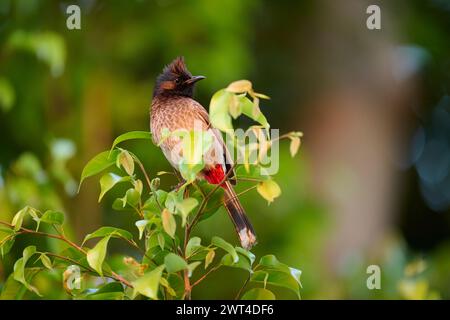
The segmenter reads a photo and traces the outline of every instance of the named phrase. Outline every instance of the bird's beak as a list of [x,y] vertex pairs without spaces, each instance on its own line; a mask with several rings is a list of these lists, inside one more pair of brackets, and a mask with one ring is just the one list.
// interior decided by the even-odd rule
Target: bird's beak
[[190,85],[196,83],[196,82],[206,78],[205,76],[192,76],[192,77],[184,82],[185,84],[189,84]]

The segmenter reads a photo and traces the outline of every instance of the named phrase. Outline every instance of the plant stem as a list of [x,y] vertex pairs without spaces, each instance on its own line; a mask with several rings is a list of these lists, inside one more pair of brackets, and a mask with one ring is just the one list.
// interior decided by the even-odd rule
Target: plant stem
[[132,154],[133,157],[136,163],[137,163],[145,178],[149,189],[150,192],[151,190],[151,182],[149,177],[142,163],[137,157],[136,155]]
[[[15,234],[31,234],[60,240],[65,242],[69,245],[85,255],[88,253],[80,246],[76,244],[62,235],[57,235],[36,231],[22,227]],[[120,282],[129,287],[133,287],[131,283],[115,272],[111,271],[111,276],[108,276],[115,280]],[[85,268],[85,267],[81,265],[74,260],[51,253],[47,253],[50,255],[53,255],[81,266]],[[13,228],[13,225],[4,221],[0,221],[0,224],[8,226]],[[96,271],[90,270],[94,272]]]
[[242,292],[248,283],[250,279],[250,275],[249,275],[243,285],[238,292],[235,298],[235,300],[238,300]]
[[220,264],[218,265],[217,266],[212,268],[206,273],[195,282],[192,284],[192,288],[193,287],[197,285],[202,281],[210,274],[218,269],[223,265]]

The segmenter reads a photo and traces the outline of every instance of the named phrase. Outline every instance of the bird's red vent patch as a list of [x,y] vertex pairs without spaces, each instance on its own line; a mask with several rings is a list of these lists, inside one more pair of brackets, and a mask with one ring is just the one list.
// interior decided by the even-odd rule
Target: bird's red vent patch
[[222,166],[220,164],[216,164],[214,168],[206,171],[204,171],[204,178],[211,184],[218,184],[223,181],[223,180],[225,176]]

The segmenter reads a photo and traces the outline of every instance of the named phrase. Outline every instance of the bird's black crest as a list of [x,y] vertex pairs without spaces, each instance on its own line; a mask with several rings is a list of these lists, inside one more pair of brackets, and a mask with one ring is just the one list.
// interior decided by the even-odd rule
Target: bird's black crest
[[175,58],[171,63],[164,68],[163,73],[163,74],[170,73],[181,76],[185,74],[191,76],[190,72],[187,69],[186,65],[184,61],[184,57],[182,56],[178,56],[180,57]]
[[157,77],[154,92],[154,96],[159,95],[170,95],[174,96],[179,95],[192,97],[193,93],[193,85],[186,85],[182,83],[191,78],[192,74],[188,70],[185,63],[183,55],[179,57],[175,58],[171,63],[165,66],[161,74]]

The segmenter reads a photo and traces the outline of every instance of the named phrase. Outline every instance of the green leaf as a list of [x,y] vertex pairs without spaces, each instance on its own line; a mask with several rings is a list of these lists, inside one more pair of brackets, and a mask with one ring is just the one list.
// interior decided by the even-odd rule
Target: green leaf
[[250,265],[254,265],[253,264],[256,258],[256,256],[252,253],[251,252],[240,247],[236,247],[236,251],[240,254],[243,255],[250,261]]
[[257,267],[258,269],[267,270],[275,270],[283,272],[290,275],[298,284],[301,288],[301,283],[300,279],[302,271],[288,266],[287,265],[282,263],[273,255],[267,255],[262,257],[261,258]]
[[25,275],[25,269],[27,261],[36,253],[36,247],[34,246],[27,246],[23,251],[23,256],[15,262],[14,267],[13,275],[15,280],[21,283],[29,290],[34,292],[38,295],[40,296],[40,294],[35,287],[34,287],[27,282]]
[[94,269],[100,276],[103,276],[103,271],[102,267],[106,256],[107,248],[108,243],[111,236],[110,234],[99,241],[94,248],[90,249],[87,253],[87,261],[90,267]]
[[233,258],[233,262],[236,263],[239,261],[239,258],[237,253],[234,247],[223,239],[219,237],[215,236],[214,238],[213,236],[211,243],[216,246],[224,250],[229,253],[232,257]]
[[168,280],[163,277],[161,277],[160,281],[160,285],[166,288],[166,292],[173,297],[177,296],[176,295],[176,293],[174,289],[172,288],[171,287],[168,281]]
[[166,255],[164,259],[164,263],[166,267],[166,271],[170,273],[172,273],[180,271],[185,269],[189,266],[188,265],[185,260],[181,257],[173,253],[170,253]]
[[136,227],[138,228],[139,234],[139,239],[142,239],[142,237],[146,227],[150,222],[150,220],[139,220],[135,222]]
[[254,110],[254,105],[252,101],[245,96],[239,96],[239,98],[242,108],[242,113],[244,114],[253,120],[257,122],[267,129],[271,127],[270,126],[266,118],[263,114],[262,112],[255,113]]
[[238,96],[234,95],[233,94],[229,107],[229,112],[233,119],[236,119],[241,115],[242,111],[242,105],[239,100]]
[[162,221],[163,227],[165,232],[173,238],[174,238],[176,229],[176,223],[175,219],[170,211],[165,208],[162,213]]
[[257,188],[258,193],[265,199],[267,200],[269,204],[274,201],[274,199],[280,196],[281,194],[281,190],[277,183],[270,179],[258,183]]
[[79,191],[82,183],[85,179],[92,176],[97,174],[115,164],[115,163],[120,151],[118,150],[110,151],[105,151],[97,155],[89,161],[83,169],[80,180],[78,191]]
[[161,206],[164,206],[167,198],[168,194],[166,191],[162,190],[158,190],[154,192],[153,192],[152,196],[146,200],[143,206],[143,210],[145,211],[149,211],[152,213],[156,213],[160,212],[158,201]]
[[113,143],[111,149],[111,153],[114,148],[114,147],[120,143],[128,140],[139,139],[151,140],[151,133],[147,131],[132,131],[123,134],[116,138]]
[[164,251],[165,245],[165,238],[163,234],[162,233],[158,233],[157,236],[158,244],[162,251],[163,249]]
[[252,273],[252,269],[249,260],[245,258],[245,256],[238,254],[238,261],[234,261],[232,256],[229,254],[227,254],[222,257],[221,264],[231,267],[238,268],[245,270],[251,273]]
[[31,208],[27,206],[17,212],[14,216],[11,223],[14,228],[14,231],[18,231],[22,226],[24,217],[28,214],[29,214]]
[[0,243],[0,253],[3,258],[9,251],[10,251],[13,246],[15,242],[15,237],[13,236],[9,236],[11,237],[4,238]]
[[170,273],[172,274],[168,274],[167,280],[171,288],[173,288],[175,292],[177,297],[181,298],[184,293],[184,281],[182,277],[176,273]]
[[129,188],[131,189],[128,189],[124,197],[122,198],[123,206],[124,208],[127,204],[130,205],[131,207],[135,207],[139,202],[141,195],[133,188]]
[[176,207],[177,203],[182,201],[183,199],[183,192],[179,193],[176,191],[172,191],[167,194],[164,206],[172,213],[175,213],[176,211]]
[[0,227],[0,253],[3,258],[8,252],[9,252],[13,245],[15,241],[15,233],[13,229],[1,226]]
[[242,297],[241,299],[244,300],[276,300],[275,296],[271,291],[264,288],[253,288],[245,293]]
[[229,113],[229,107],[231,103],[233,98],[233,94],[228,91],[222,89],[214,94],[210,102],[209,112],[209,116],[211,123],[213,127],[223,131],[233,130],[233,128],[230,114]]
[[267,269],[267,268],[271,269],[275,269],[286,273],[290,273],[290,269],[289,268],[286,264],[281,263],[275,256],[276,255],[266,255],[262,257],[261,257],[259,262],[258,264],[258,268],[262,267],[263,268]]
[[134,160],[130,153],[123,149],[117,158],[116,162],[116,166],[120,168],[120,166],[122,166],[126,173],[130,176],[132,176],[134,172]]
[[103,175],[100,180],[101,191],[99,197],[98,202],[100,202],[104,195],[118,183],[131,180],[129,176],[123,177],[120,176],[113,173],[108,173],[104,175]]
[[189,214],[194,208],[198,206],[198,202],[197,199],[193,198],[185,198],[180,202],[176,202],[176,207],[182,218],[182,225],[184,228],[186,221],[186,220]]
[[57,211],[52,210],[48,210],[40,217],[40,221],[46,223],[51,224],[62,225],[64,222],[65,217],[64,213]]
[[[210,197],[199,220],[200,221],[205,220],[213,216],[222,206],[224,194],[224,190],[222,188],[218,188]],[[200,186],[204,194],[209,194],[213,189],[215,185],[208,185],[200,181]],[[198,199],[196,200],[202,201],[203,197],[201,193],[197,190],[191,195]]]
[[186,257],[190,257],[195,251],[197,249],[200,247],[201,247],[201,238],[197,237],[192,237],[188,242],[186,246],[186,250],[185,253]]
[[134,289],[141,294],[148,297],[152,299],[158,299],[158,290],[161,277],[163,271],[165,267],[164,265],[161,265],[151,271],[144,274],[143,276],[132,282]]
[[281,271],[273,270],[260,270],[254,272],[251,277],[251,281],[256,282],[265,283],[289,289],[296,293],[297,296],[300,297],[300,286],[296,279],[289,274]]
[[[0,300],[22,300],[26,292],[27,288],[23,284],[19,282],[14,279],[14,274],[10,274],[3,286],[0,296]],[[24,274],[25,279],[27,283],[30,283],[36,274],[38,274],[41,270],[41,268],[26,268]]]
[[179,163],[178,169],[183,179],[188,183],[190,183],[194,181],[197,177],[199,172],[204,169],[205,163],[202,161],[201,163],[195,164],[188,164],[186,160],[182,159]]
[[83,241],[83,244],[87,241],[94,238],[105,237],[122,238],[131,241],[133,240],[133,236],[129,231],[122,229],[114,227],[104,226],[91,233],[86,235]]
[[44,266],[45,267],[50,270],[53,268],[51,260],[46,254],[42,253],[39,258]]

